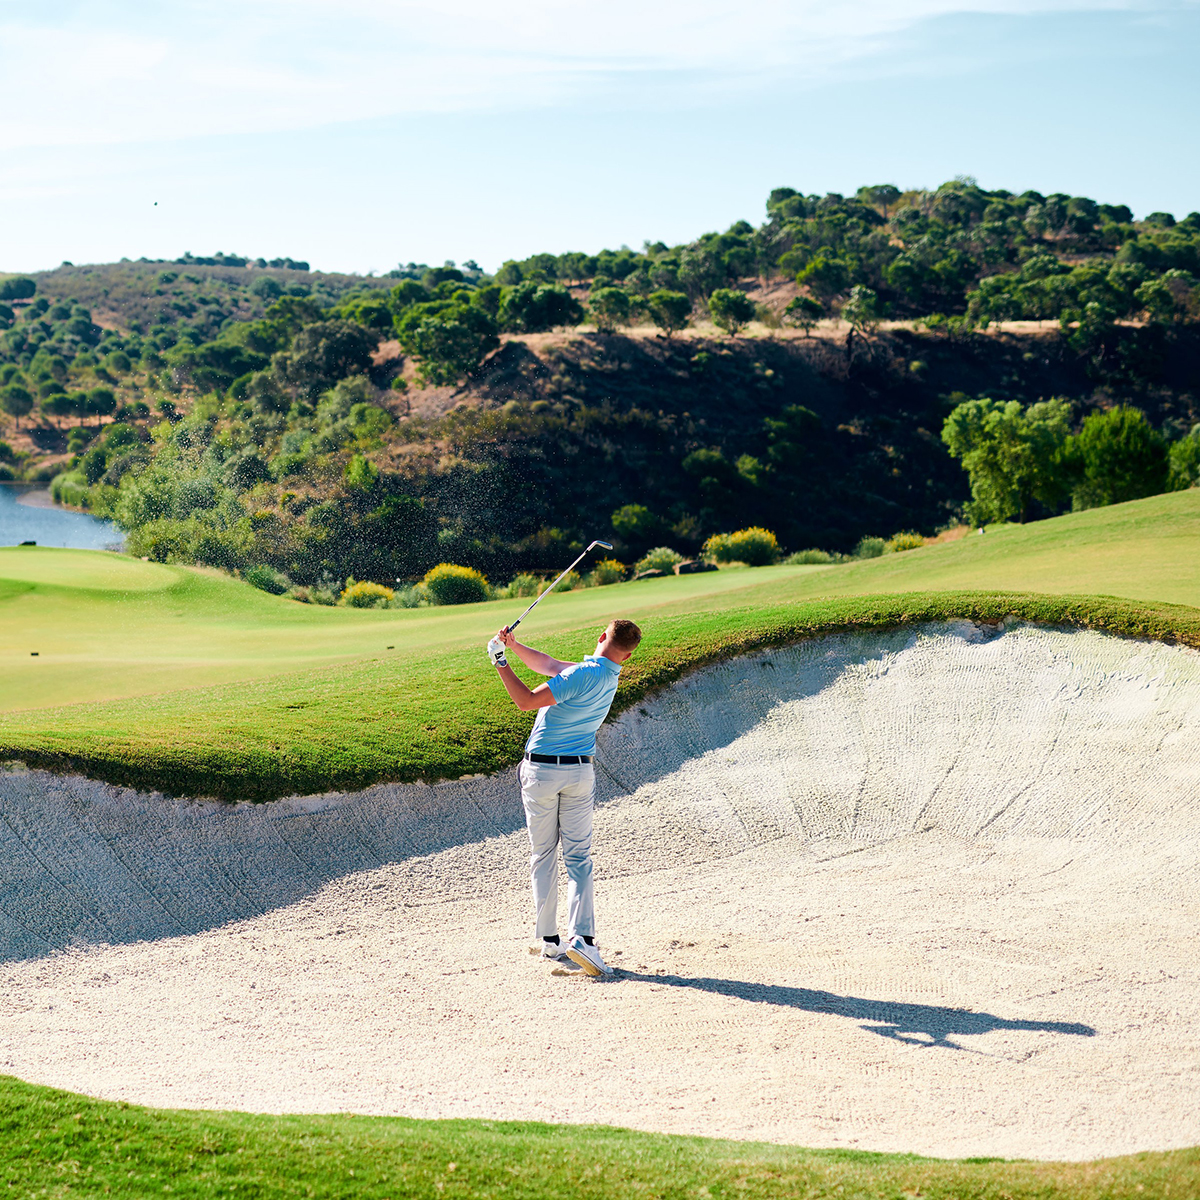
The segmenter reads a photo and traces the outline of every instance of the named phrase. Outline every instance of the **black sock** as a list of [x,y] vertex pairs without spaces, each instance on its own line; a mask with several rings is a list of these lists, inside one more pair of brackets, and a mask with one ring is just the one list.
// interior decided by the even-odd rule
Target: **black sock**
[[560,941],[559,935],[552,935],[543,937],[543,941],[556,945],[558,945]]
[[595,938],[592,936],[588,936],[584,935],[583,938],[584,942],[589,946],[595,946]]

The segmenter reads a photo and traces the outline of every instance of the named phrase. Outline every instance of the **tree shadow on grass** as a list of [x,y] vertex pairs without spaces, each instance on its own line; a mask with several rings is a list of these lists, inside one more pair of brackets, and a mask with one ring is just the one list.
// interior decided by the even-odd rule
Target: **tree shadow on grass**
[[748,1001],[849,1018],[860,1022],[860,1029],[907,1044],[964,1050],[969,1048],[952,1041],[951,1037],[966,1037],[1001,1031],[1039,1032],[1089,1037],[1095,1036],[1096,1030],[1088,1025],[1076,1022],[1013,1020],[971,1010],[914,1003],[876,1000],[840,995],[821,990],[703,977],[646,974],[621,969],[618,978],[640,982],[704,991]]

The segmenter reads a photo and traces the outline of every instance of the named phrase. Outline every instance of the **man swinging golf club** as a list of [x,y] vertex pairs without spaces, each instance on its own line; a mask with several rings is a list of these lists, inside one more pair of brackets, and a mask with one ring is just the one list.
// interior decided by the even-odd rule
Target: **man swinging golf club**
[[[537,718],[518,771],[531,846],[531,872],[537,936],[542,939],[541,958],[554,960],[565,955],[593,977],[612,974],[595,944],[592,847],[595,733],[606,717],[617,688],[620,669],[639,644],[642,632],[631,620],[611,620],[598,639],[595,651],[579,663],[562,661],[518,642],[509,627],[502,628],[488,646],[489,655],[510,697],[521,711],[537,710]],[[568,880],[568,935],[564,946],[558,932],[558,870],[556,853],[560,842]],[[550,678],[531,690],[508,665],[504,652],[509,649],[530,669]]]

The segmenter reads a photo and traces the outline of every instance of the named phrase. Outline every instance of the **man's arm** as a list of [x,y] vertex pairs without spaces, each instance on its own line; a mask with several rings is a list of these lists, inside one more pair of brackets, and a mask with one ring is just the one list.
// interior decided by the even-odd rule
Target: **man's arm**
[[549,655],[517,642],[514,636],[506,627],[498,632],[498,636],[508,650],[512,650],[528,668],[543,676],[556,676],[574,663],[558,660]]
[[542,684],[531,690],[513,671],[511,667],[497,665],[498,674],[512,700],[521,711],[531,711],[555,705],[556,701],[547,684]]

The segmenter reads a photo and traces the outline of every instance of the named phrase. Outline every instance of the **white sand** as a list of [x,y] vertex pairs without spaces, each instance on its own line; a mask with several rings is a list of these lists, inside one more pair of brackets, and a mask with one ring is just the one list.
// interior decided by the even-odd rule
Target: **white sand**
[[966,624],[831,640],[712,667],[605,729],[596,843],[601,945],[620,970],[612,982],[592,982],[529,957],[525,848],[513,776],[254,806],[179,803],[36,772],[0,775],[0,1070],[37,1082],[154,1105],[603,1122],[653,1130],[933,1154],[1082,1158],[1200,1143],[1200,653],[1091,635],[1018,628],[993,638]]

